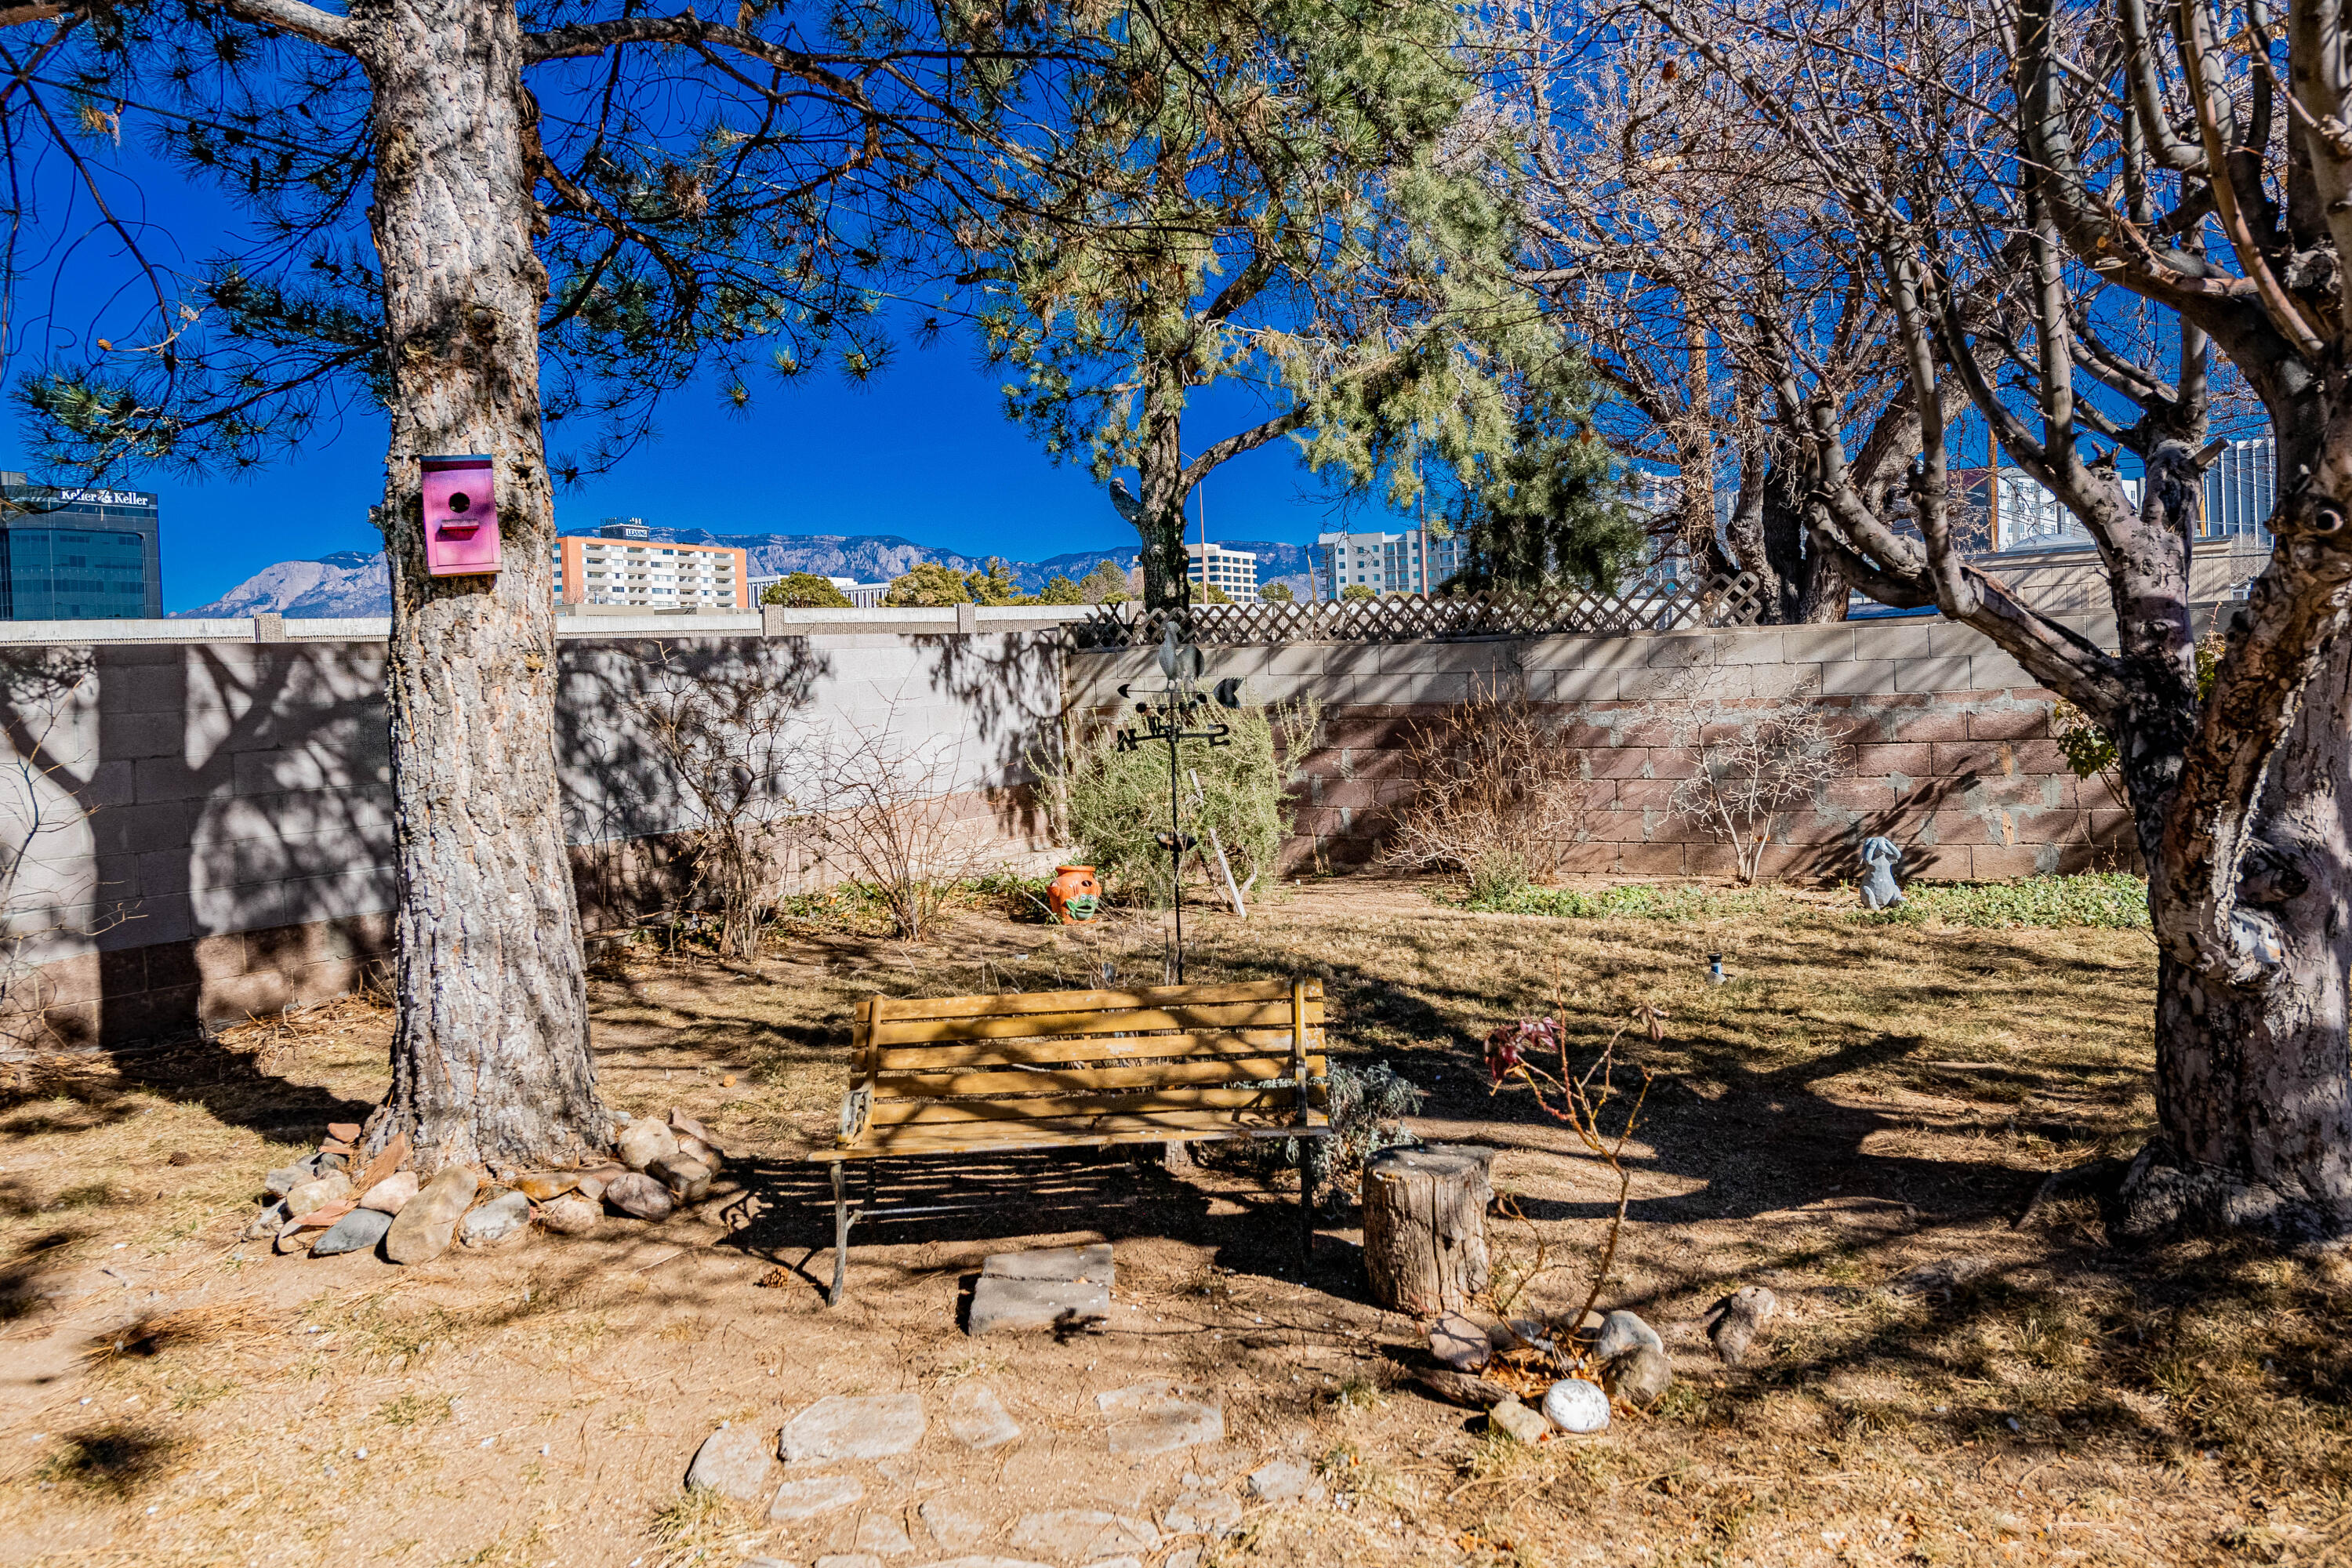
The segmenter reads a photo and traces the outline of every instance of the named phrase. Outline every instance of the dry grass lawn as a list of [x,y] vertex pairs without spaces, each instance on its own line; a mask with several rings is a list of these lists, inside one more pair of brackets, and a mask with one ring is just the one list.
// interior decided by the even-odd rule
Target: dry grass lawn
[[[1655,1079],[1611,1305],[1637,1309],[1667,1336],[1680,1379],[1662,1406],[1597,1438],[1517,1447],[1410,1384],[1420,1331],[1366,1301],[1351,1214],[1327,1224],[1311,1279],[1296,1279],[1286,1194],[1226,1171],[1044,1160],[930,1174],[1006,1200],[980,1219],[860,1231],[848,1306],[828,1311],[830,1195],[802,1153],[830,1132],[855,996],[1078,984],[1108,962],[1128,981],[1158,979],[1159,927],[1139,918],[1064,931],[974,910],[919,949],[837,929],[793,931],[751,965],[610,954],[596,981],[600,1073],[617,1107],[698,1115],[740,1155],[698,1213],[398,1270],[368,1258],[282,1258],[237,1238],[261,1174],[381,1094],[388,1017],[359,1001],[249,1026],[215,1043],[15,1069],[0,1098],[0,1563],[639,1565],[811,1560],[906,1530],[914,1564],[960,1554],[928,1531],[915,1505],[948,1497],[999,1530],[1043,1507],[1154,1514],[1188,1486],[1228,1489],[1268,1454],[1311,1459],[1328,1495],[1247,1510],[1239,1533],[1207,1543],[1207,1563],[2329,1563],[2351,1552],[2342,1323],[2352,1279],[2333,1266],[2200,1243],[2151,1254],[2110,1247],[2087,1205],[2009,1224],[2045,1172],[2137,1143],[2148,1123],[2150,942],[2139,931],[1868,928],[1810,896],[1715,924],[1461,915],[1398,883],[1329,881],[1252,917],[1199,919],[1192,979],[1322,973],[1332,998],[1334,1055],[1390,1065],[1431,1090],[1423,1136],[1491,1144],[1518,1219],[1495,1219],[1493,1241],[1535,1307],[1563,1312],[1581,1298],[1611,1187],[1521,1096],[1489,1097],[1477,1042],[1495,1023],[1562,1001],[1580,1047],[1644,1004],[1664,1010],[1665,1041],[1633,1048]],[[863,1506],[789,1528],[679,1489],[694,1447],[722,1420],[774,1427],[821,1394],[943,1389],[985,1378],[1025,1430],[1009,1447],[972,1457],[940,1441],[868,1469]],[[1103,1237],[1118,1245],[1115,1321],[1097,1335],[968,1340],[956,1311],[984,1252]],[[1105,1455],[1093,1394],[1153,1377],[1213,1384],[1224,1399],[1228,1444],[1132,1464]],[[1723,1367],[1696,1324],[1709,1301],[1741,1282],[1768,1283],[1785,1307],[1744,1367]],[[1936,1261],[1981,1268],[1953,1289],[1898,1294],[1889,1281]],[[1705,984],[1707,952],[1724,952],[1729,984]]]

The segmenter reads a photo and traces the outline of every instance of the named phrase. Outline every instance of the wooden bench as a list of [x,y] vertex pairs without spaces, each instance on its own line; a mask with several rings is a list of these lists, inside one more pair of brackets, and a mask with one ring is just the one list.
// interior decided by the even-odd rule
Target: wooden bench
[[[832,1164],[836,1242],[830,1305],[843,1299],[850,1227],[874,1210],[871,1164],[865,1205],[853,1207],[846,1192],[847,1162],[1074,1147],[1326,1135],[1322,982],[1293,979],[1223,984],[930,998],[866,997],[857,1004],[850,1079],[835,1147],[811,1157]],[[1302,1158],[1299,1222],[1302,1261],[1312,1242],[1311,1183]],[[940,1212],[898,1208],[892,1215]]]

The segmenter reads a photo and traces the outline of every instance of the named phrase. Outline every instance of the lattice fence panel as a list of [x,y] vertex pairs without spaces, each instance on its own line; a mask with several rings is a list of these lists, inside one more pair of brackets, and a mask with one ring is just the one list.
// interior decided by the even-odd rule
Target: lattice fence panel
[[1750,574],[1697,581],[1643,578],[1618,592],[1483,593],[1461,596],[1394,595],[1349,601],[1191,606],[1188,610],[1134,613],[1127,606],[1106,606],[1094,616],[1068,624],[1066,630],[1077,648],[1108,648],[1158,645],[1170,616],[1184,617],[1194,641],[1206,647],[1314,643],[1363,643],[1570,635],[1604,635],[1731,627],[1756,625],[1765,605],[1762,584]]

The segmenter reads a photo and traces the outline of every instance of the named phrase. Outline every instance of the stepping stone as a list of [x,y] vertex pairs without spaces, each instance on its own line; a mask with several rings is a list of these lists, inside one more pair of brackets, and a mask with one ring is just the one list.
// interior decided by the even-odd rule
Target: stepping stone
[[993,1332],[1043,1331],[1107,1319],[1110,1313],[1109,1290],[1105,1285],[1083,1280],[1025,1279],[983,1274],[976,1284],[968,1319],[968,1332],[974,1337]]
[[985,1384],[965,1384],[958,1386],[948,1395],[945,1419],[949,1433],[955,1441],[975,1451],[986,1451],[1019,1437],[1021,1430],[1005,1411],[994,1392]]
[[1270,1502],[1288,1501],[1306,1496],[1320,1497],[1324,1489],[1316,1484],[1311,1466],[1297,1458],[1273,1461],[1250,1474],[1246,1485],[1250,1496]]
[[1148,1382],[1099,1394],[1097,1403],[1109,1422],[1108,1447],[1112,1455],[1151,1455],[1192,1446],[1223,1442],[1224,1429],[1221,1405],[1192,1398],[1204,1391],[1198,1386]]
[[[962,1556],[923,1564],[920,1568],[1053,1568],[1053,1565],[1002,1556],[982,1554]],[[1089,1568],[1107,1568],[1107,1565],[1089,1564]]]
[[825,1475],[787,1480],[781,1484],[768,1510],[768,1519],[780,1522],[795,1522],[853,1505],[865,1496],[865,1486],[854,1477],[844,1475]]
[[961,1552],[982,1543],[992,1531],[990,1522],[984,1518],[940,1499],[923,1501],[918,1508],[919,1517],[940,1548],[952,1552]]
[[1108,1556],[1152,1552],[1160,1543],[1159,1531],[1148,1520],[1093,1510],[1063,1510],[1025,1515],[1014,1525],[1009,1542],[1017,1551],[1066,1563],[1088,1563]]
[[914,1394],[866,1396],[829,1395],[803,1410],[784,1426],[779,1438],[778,1454],[788,1464],[814,1464],[843,1459],[876,1459],[907,1452],[918,1446],[927,1426],[921,1396]]
[[983,1259],[982,1277],[1017,1279],[1091,1283],[1108,1290],[1114,1284],[1113,1248],[1107,1243],[1084,1247],[990,1255]]
[[[857,1552],[854,1553],[831,1553],[821,1555],[814,1560],[814,1568],[882,1568],[880,1558],[871,1553]],[[778,1564],[778,1568],[783,1568],[783,1564]]]
[[751,1426],[725,1426],[713,1433],[698,1450],[686,1477],[688,1487],[705,1486],[742,1501],[754,1501],[766,1491],[773,1464],[762,1434]]
[[869,1513],[860,1521],[853,1543],[856,1552],[869,1554],[865,1560],[871,1563],[880,1557],[891,1557],[911,1554],[915,1548],[899,1519],[891,1515]]
[[1168,1531],[1177,1533],[1200,1533],[1214,1536],[1228,1533],[1239,1526],[1244,1512],[1239,1500],[1224,1492],[1187,1491],[1179,1495],[1167,1510],[1163,1521]]

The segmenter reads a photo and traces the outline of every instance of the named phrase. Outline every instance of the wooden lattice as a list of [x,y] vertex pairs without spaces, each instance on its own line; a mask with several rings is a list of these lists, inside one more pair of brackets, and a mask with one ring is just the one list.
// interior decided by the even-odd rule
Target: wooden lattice
[[1754,625],[1764,608],[1762,585],[1754,575],[1745,574],[1700,581],[1642,578],[1619,592],[1483,593],[1459,596],[1413,595],[1332,602],[1196,605],[1185,609],[1135,613],[1130,606],[1110,606],[1065,627],[1075,647],[1108,648],[1157,645],[1170,616],[1178,616],[1200,647],[1230,647],[1308,643],[1369,643],[1581,634],[1602,635],[1728,627]]

